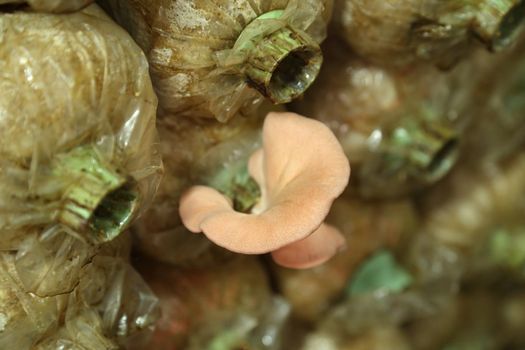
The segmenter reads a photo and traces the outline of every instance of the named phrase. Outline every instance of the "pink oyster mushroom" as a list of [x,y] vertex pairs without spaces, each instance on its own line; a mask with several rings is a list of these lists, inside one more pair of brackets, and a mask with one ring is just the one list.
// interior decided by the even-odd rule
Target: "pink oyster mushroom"
[[269,113],[265,120],[263,128],[263,147],[254,152],[249,160],[248,171],[261,188],[261,197],[250,213],[235,212],[231,200],[213,188],[202,186],[194,186],[184,193],[181,199],[179,211],[184,225],[192,232],[202,232],[214,243],[232,251],[245,254],[261,254],[271,252],[274,261],[283,266],[293,268],[308,268],[321,264],[329,259],[345,246],[345,239],[336,228],[323,223],[330,209],[332,202],[343,192],[348,183],[350,174],[350,165],[338,141],[331,131],[321,122],[292,113]]

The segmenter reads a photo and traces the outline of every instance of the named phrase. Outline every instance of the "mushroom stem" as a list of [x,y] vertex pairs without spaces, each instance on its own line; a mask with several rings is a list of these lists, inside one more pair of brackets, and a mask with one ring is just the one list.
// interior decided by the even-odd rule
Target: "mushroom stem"
[[53,175],[75,180],[64,191],[62,202],[63,206],[58,214],[58,221],[76,231],[91,231],[94,240],[105,242],[113,239],[123,232],[133,217],[138,207],[138,195],[132,180],[127,179],[109,166],[103,163],[94,148],[89,147],[79,147],[58,158],[53,166]]
[[[251,44],[247,61],[244,69],[249,85],[256,89],[264,96],[268,98],[275,104],[287,103],[300,96],[308,89],[318,75],[323,59],[321,50],[318,44],[306,34],[298,31],[289,26],[284,26],[275,30],[256,37]],[[243,31],[252,31],[254,26],[264,25],[263,19],[277,19],[281,16],[283,11],[279,10],[264,14],[253,21]],[[243,37],[242,33],[239,38]]]
[[406,159],[402,162],[408,164],[408,172],[416,176],[421,177],[428,181],[433,181],[438,179],[447,173],[455,162],[458,154],[458,141],[456,132],[447,124],[434,121],[421,121],[415,122],[411,121],[395,129],[391,137],[391,142],[388,152],[394,163],[398,163],[399,158]]
[[474,26],[474,32],[488,45],[491,50],[497,50],[509,44],[515,37],[525,17],[525,0],[474,0],[474,6],[477,10],[476,20]]

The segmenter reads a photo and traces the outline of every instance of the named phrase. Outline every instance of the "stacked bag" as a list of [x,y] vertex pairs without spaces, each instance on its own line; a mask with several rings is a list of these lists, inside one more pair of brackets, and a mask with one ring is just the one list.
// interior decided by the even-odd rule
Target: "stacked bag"
[[411,0],[402,2],[371,0],[125,0],[28,0],[0,0],[0,241],[0,349],[248,349],[252,350],[449,349],[521,349],[525,341],[519,330],[524,309],[525,210],[525,128],[524,39],[520,37],[525,10],[525,0]]

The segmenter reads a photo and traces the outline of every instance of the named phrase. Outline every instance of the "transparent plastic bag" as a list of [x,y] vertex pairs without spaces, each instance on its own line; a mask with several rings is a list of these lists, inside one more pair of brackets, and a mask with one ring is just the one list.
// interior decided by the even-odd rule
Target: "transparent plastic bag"
[[104,245],[91,260],[82,266],[77,284],[66,292],[43,297],[32,293],[24,287],[16,268],[14,253],[1,253],[0,277],[2,281],[0,291],[0,314],[3,321],[0,331],[0,344],[1,348],[31,349],[54,349],[62,347],[76,349],[91,349],[95,350],[118,349],[124,346],[145,344],[158,316],[157,300],[143,280],[131,267],[127,261],[130,245],[129,236],[123,235],[117,239]]
[[304,100],[293,104],[292,109],[302,113],[306,113],[326,123],[337,135],[353,167],[352,184],[359,195],[369,198],[385,198],[418,193],[434,184],[447,175],[454,166],[467,162],[476,163],[482,155],[487,160],[500,158],[510,154],[523,144],[525,125],[520,117],[520,103],[523,92],[521,74],[524,43],[520,37],[516,46],[502,53],[491,54],[481,50],[474,51],[469,60],[460,63],[450,71],[444,72],[428,66],[419,66],[403,69],[384,68],[362,60],[343,47],[336,41],[326,42],[326,63],[319,78],[306,95]]
[[452,0],[409,0],[401,2],[389,0],[340,0],[336,2],[335,20],[339,33],[359,55],[368,60],[384,65],[409,66],[418,62],[432,62],[443,68],[450,67],[482,43],[492,50],[499,50],[510,44],[515,38],[520,30],[523,19],[523,3],[518,0],[495,1],[491,0],[469,0],[460,2]]
[[0,287],[0,318],[2,318],[2,326],[0,329],[0,346],[3,348],[30,349],[33,343],[48,330],[58,326],[59,313],[63,310],[62,305],[68,298],[62,295],[50,298],[40,298],[32,294],[25,292],[21,283],[18,279],[11,255],[3,252],[0,268],[0,276],[1,280]]
[[430,316],[417,319],[404,325],[403,329],[406,336],[410,341],[412,348],[419,350],[430,350],[442,348],[451,335],[462,328],[462,322],[461,317],[462,311],[462,299],[458,296],[453,296],[436,312]]
[[[0,101],[0,247],[3,264],[3,310],[9,310],[0,335],[0,348],[37,349],[54,349],[61,346],[73,348],[104,349],[116,348],[139,331],[140,322],[144,323],[144,330],[152,326],[154,298],[139,277],[130,272],[126,261],[130,247],[129,239],[120,234],[151,200],[157,186],[161,165],[157,149],[155,124],[156,100],[148,74],[147,61],[132,39],[96,6],[92,5],[80,12],[66,15],[14,12],[0,15],[0,66],[2,73],[0,86],[4,94]],[[110,280],[95,284],[104,275],[91,268],[99,264],[101,270],[112,269],[113,285],[108,285]],[[108,300],[101,305],[83,295],[96,285],[98,294]],[[120,329],[126,321],[139,322],[136,326]],[[121,306],[124,297],[129,304]]]
[[58,230],[54,232],[45,232],[41,234],[33,234],[27,237],[18,248],[15,257],[14,262],[19,278],[25,289],[41,297],[55,296],[61,294],[70,292],[78,283],[82,267],[97,253],[97,247],[87,244],[83,241],[62,231]]
[[320,120],[331,128],[341,143],[351,163],[353,172],[351,183],[360,196],[378,198],[392,197],[411,194],[436,182],[448,173],[457,159],[461,131],[467,119],[462,112],[471,95],[471,90],[488,63],[484,60],[471,64],[460,65],[450,72],[442,72],[432,67],[413,67],[402,70],[383,68],[360,59],[339,42],[334,40],[326,43],[326,61],[320,76],[302,100],[292,104],[291,109]]
[[[411,292],[404,292],[399,294],[385,294],[379,293],[348,299],[332,309],[320,322],[315,332],[306,338],[304,350],[323,349],[329,350],[342,349],[375,349],[375,347],[365,347],[373,344],[384,345],[381,335],[391,335],[384,338],[394,342],[387,348],[404,349],[411,349],[409,341],[401,331],[401,325],[418,318],[432,316],[442,307],[441,303],[445,303],[447,299],[431,300],[427,295]],[[384,349],[380,345],[377,349]]]
[[149,77],[146,59],[127,33],[110,20],[95,4],[82,11],[65,16],[17,12],[0,15],[0,70],[4,73],[0,79],[0,89],[5,92],[0,100],[0,245],[1,249],[16,249],[24,235],[36,231],[61,231],[81,236],[89,243],[108,241],[120,234],[148,203],[155,192],[161,168],[161,161],[157,149],[155,124],[156,100]]
[[275,103],[285,103],[301,95],[316,78],[323,57],[318,45],[325,37],[325,29],[330,16],[333,0],[233,0],[201,0],[197,1],[179,0],[169,2],[137,0],[130,1],[114,0],[105,0],[101,2],[109,11],[132,35],[146,53],[151,65],[151,72],[163,115],[202,117],[214,117],[224,122],[239,113],[250,114],[266,96]]
[[[447,178],[426,194],[422,199],[423,224],[417,238],[413,243],[411,260],[419,274],[430,283],[447,284],[454,289],[462,278],[465,271],[479,252],[489,248],[490,243],[496,236],[500,228],[522,224],[523,218],[524,202],[521,197],[525,183],[523,175],[524,161],[522,153],[524,142],[525,123],[521,115],[520,101],[525,91],[522,82],[523,39],[516,48],[508,53],[493,58],[482,77],[473,88],[472,101],[465,106],[465,121],[463,127],[463,141],[457,167]],[[480,266],[490,262],[491,256],[486,250],[483,258],[474,264]],[[485,60],[484,55],[475,59]]]
[[[485,168],[481,166],[460,168],[444,183],[439,186],[425,198],[422,225],[416,241],[413,246],[410,260],[421,279],[431,284],[441,280],[452,287],[459,282],[472,255],[502,226],[523,221],[523,213],[525,206],[522,194],[525,189],[525,157],[519,154],[501,164],[490,162],[491,167]],[[490,259],[490,255],[486,255],[485,259]]]
[[[239,347],[254,349],[272,349],[271,345],[276,343],[289,309],[286,303],[277,301],[273,298],[264,269],[255,257],[240,257],[210,268],[179,269],[150,261],[141,261],[137,266],[159,298],[162,311],[162,316],[148,348],[165,349],[229,349]],[[273,343],[267,338],[267,347],[262,340],[265,335],[272,337]]]
[[362,260],[377,250],[386,247],[397,248],[405,242],[415,230],[417,226],[417,215],[411,202],[406,200],[387,202],[370,202],[340,198],[334,203],[327,221],[340,229],[347,241],[347,248],[332,259],[324,264],[315,268],[302,271],[295,271],[283,268],[275,267],[278,285],[282,293],[291,304],[293,313],[298,318],[309,321],[315,321],[335,303],[344,293],[345,288],[349,280]]
[[522,148],[518,147],[504,157],[497,159],[493,158],[491,154],[476,153],[474,149],[467,157],[472,158],[477,156],[476,162],[466,161],[445,181],[430,192],[423,201],[425,220],[433,236],[451,246],[459,247],[461,249],[470,249],[478,240],[480,232],[485,229],[489,229],[499,222],[513,223],[519,217],[525,205],[521,195],[525,185],[525,158],[522,153]]
[[447,349],[463,349],[467,348],[492,350],[508,348],[515,349],[521,348],[520,346],[516,347],[506,333],[505,326],[500,317],[501,298],[504,298],[502,291],[478,289],[463,292],[458,298],[457,307],[458,308],[457,327],[450,332],[448,337],[435,345],[436,347]]
[[400,330],[394,327],[384,327],[380,326],[353,337],[349,337],[345,339],[336,340],[333,336],[322,334],[323,333],[310,335],[306,343],[302,348],[304,350],[381,350],[385,349],[396,350],[411,350],[409,342]]
[[[512,155],[524,147],[525,143],[525,123],[523,115],[525,96],[525,35],[522,35],[512,49],[489,58],[491,62],[474,88],[465,112],[469,119],[464,128],[464,140],[461,151],[463,162],[478,163],[481,156],[485,164],[495,163]],[[476,62],[487,59],[485,55],[478,54],[475,58]]]

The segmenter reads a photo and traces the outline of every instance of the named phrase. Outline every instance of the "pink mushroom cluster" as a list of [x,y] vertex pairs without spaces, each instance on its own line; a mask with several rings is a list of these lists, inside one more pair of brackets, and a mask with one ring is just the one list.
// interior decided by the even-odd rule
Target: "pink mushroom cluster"
[[179,209],[182,220],[187,229],[196,233],[202,232],[214,243],[232,251],[245,254],[259,254],[270,253],[275,262],[283,266],[293,268],[309,268],[323,263],[345,247],[345,239],[336,228],[324,223],[333,201],[343,192],[349,181],[350,167],[348,160],[334,134],[321,122],[292,113],[270,113],[265,120],[262,133],[263,143],[262,147],[253,153],[249,159],[248,168],[250,174],[260,187],[261,197],[250,213],[235,212],[231,199],[212,188],[204,186],[193,186],[182,196]]

